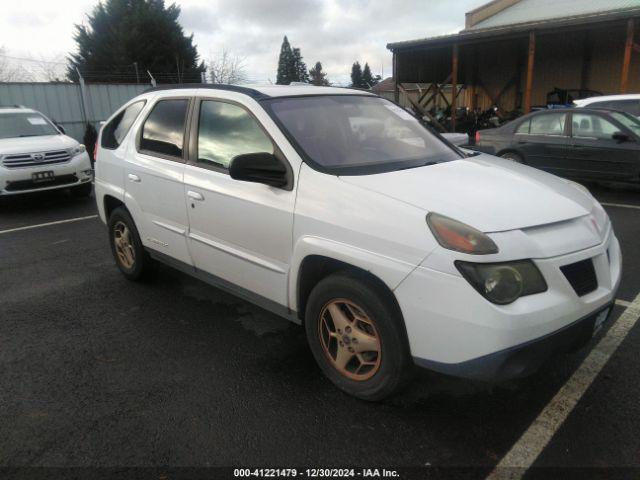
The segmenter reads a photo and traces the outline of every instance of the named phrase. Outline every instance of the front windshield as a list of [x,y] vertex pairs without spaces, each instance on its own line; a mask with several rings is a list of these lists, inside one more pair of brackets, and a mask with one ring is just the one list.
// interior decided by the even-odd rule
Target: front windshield
[[640,120],[633,116],[627,113],[619,112],[612,112],[611,115],[612,117],[634,133],[635,135],[640,136]]
[[37,113],[26,113],[0,113],[0,139],[21,137],[25,137],[49,135],[54,135],[59,134],[58,130],[45,118],[41,115]]
[[267,102],[267,108],[303,151],[308,159],[324,170],[340,174],[356,174],[375,173],[438,163],[463,158],[460,153],[425,128],[415,117],[391,102],[378,97],[352,95],[312,96],[276,98]]

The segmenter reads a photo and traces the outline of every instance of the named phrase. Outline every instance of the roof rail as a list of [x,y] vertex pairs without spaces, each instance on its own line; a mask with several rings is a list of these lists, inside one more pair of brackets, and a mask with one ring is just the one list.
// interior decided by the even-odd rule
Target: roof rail
[[226,84],[202,84],[195,83],[191,84],[177,84],[179,85],[168,84],[147,89],[143,93],[176,89],[207,89],[231,91],[247,95],[257,100],[270,98],[270,96],[252,88]]

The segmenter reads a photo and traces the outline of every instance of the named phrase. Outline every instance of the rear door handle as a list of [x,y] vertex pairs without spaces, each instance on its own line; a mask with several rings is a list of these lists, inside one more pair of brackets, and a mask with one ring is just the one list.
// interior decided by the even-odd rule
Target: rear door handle
[[201,193],[189,190],[188,192],[187,190],[187,196],[194,200],[202,201],[204,200],[204,196]]
[[139,176],[134,174],[128,174],[128,177],[130,181],[138,183],[142,181],[141,180]]

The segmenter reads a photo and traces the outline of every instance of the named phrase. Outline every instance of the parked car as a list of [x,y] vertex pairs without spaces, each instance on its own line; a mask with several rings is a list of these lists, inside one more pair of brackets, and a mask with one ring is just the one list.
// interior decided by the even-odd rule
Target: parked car
[[473,149],[505,158],[553,173],[560,176],[588,181],[609,181],[633,184],[640,183],[640,120],[626,113],[601,109],[585,109],[560,109],[535,112],[524,116],[497,129],[482,130],[477,132],[475,145]]
[[620,280],[621,258],[618,241],[605,211],[583,187],[527,166],[486,155],[467,156],[426,129],[419,120],[393,103],[366,92],[328,87],[269,86],[252,88],[218,85],[148,91],[129,102],[101,128],[96,164],[95,196],[101,220],[106,223],[115,263],[126,279],[142,279],[157,260],[255,303],[304,327],[310,348],[322,371],[341,389],[362,399],[377,400],[397,391],[410,374],[413,364],[454,375],[495,381],[529,374],[553,353],[584,344],[607,320]]
[[91,194],[92,167],[84,145],[65,135],[61,129],[40,112],[20,106],[0,107],[0,197],[24,193],[65,188],[71,189],[72,193],[79,196],[87,196]]
[[618,95],[598,96],[574,101],[575,106],[578,108],[603,108],[623,111],[636,117],[640,117],[640,94],[625,94],[623,95]]

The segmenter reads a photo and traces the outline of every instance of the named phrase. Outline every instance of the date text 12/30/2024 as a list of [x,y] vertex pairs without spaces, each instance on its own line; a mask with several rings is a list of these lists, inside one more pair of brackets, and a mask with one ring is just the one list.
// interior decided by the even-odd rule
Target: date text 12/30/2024
[[308,468],[304,469],[286,468],[256,468],[252,469],[246,468],[236,468],[234,471],[234,477],[243,478],[255,477],[274,478],[280,478],[284,477],[297,478],[393,478],[397,478],[400,476],[396,470],[383,468],[361,468],[357,469],[349,468]]

